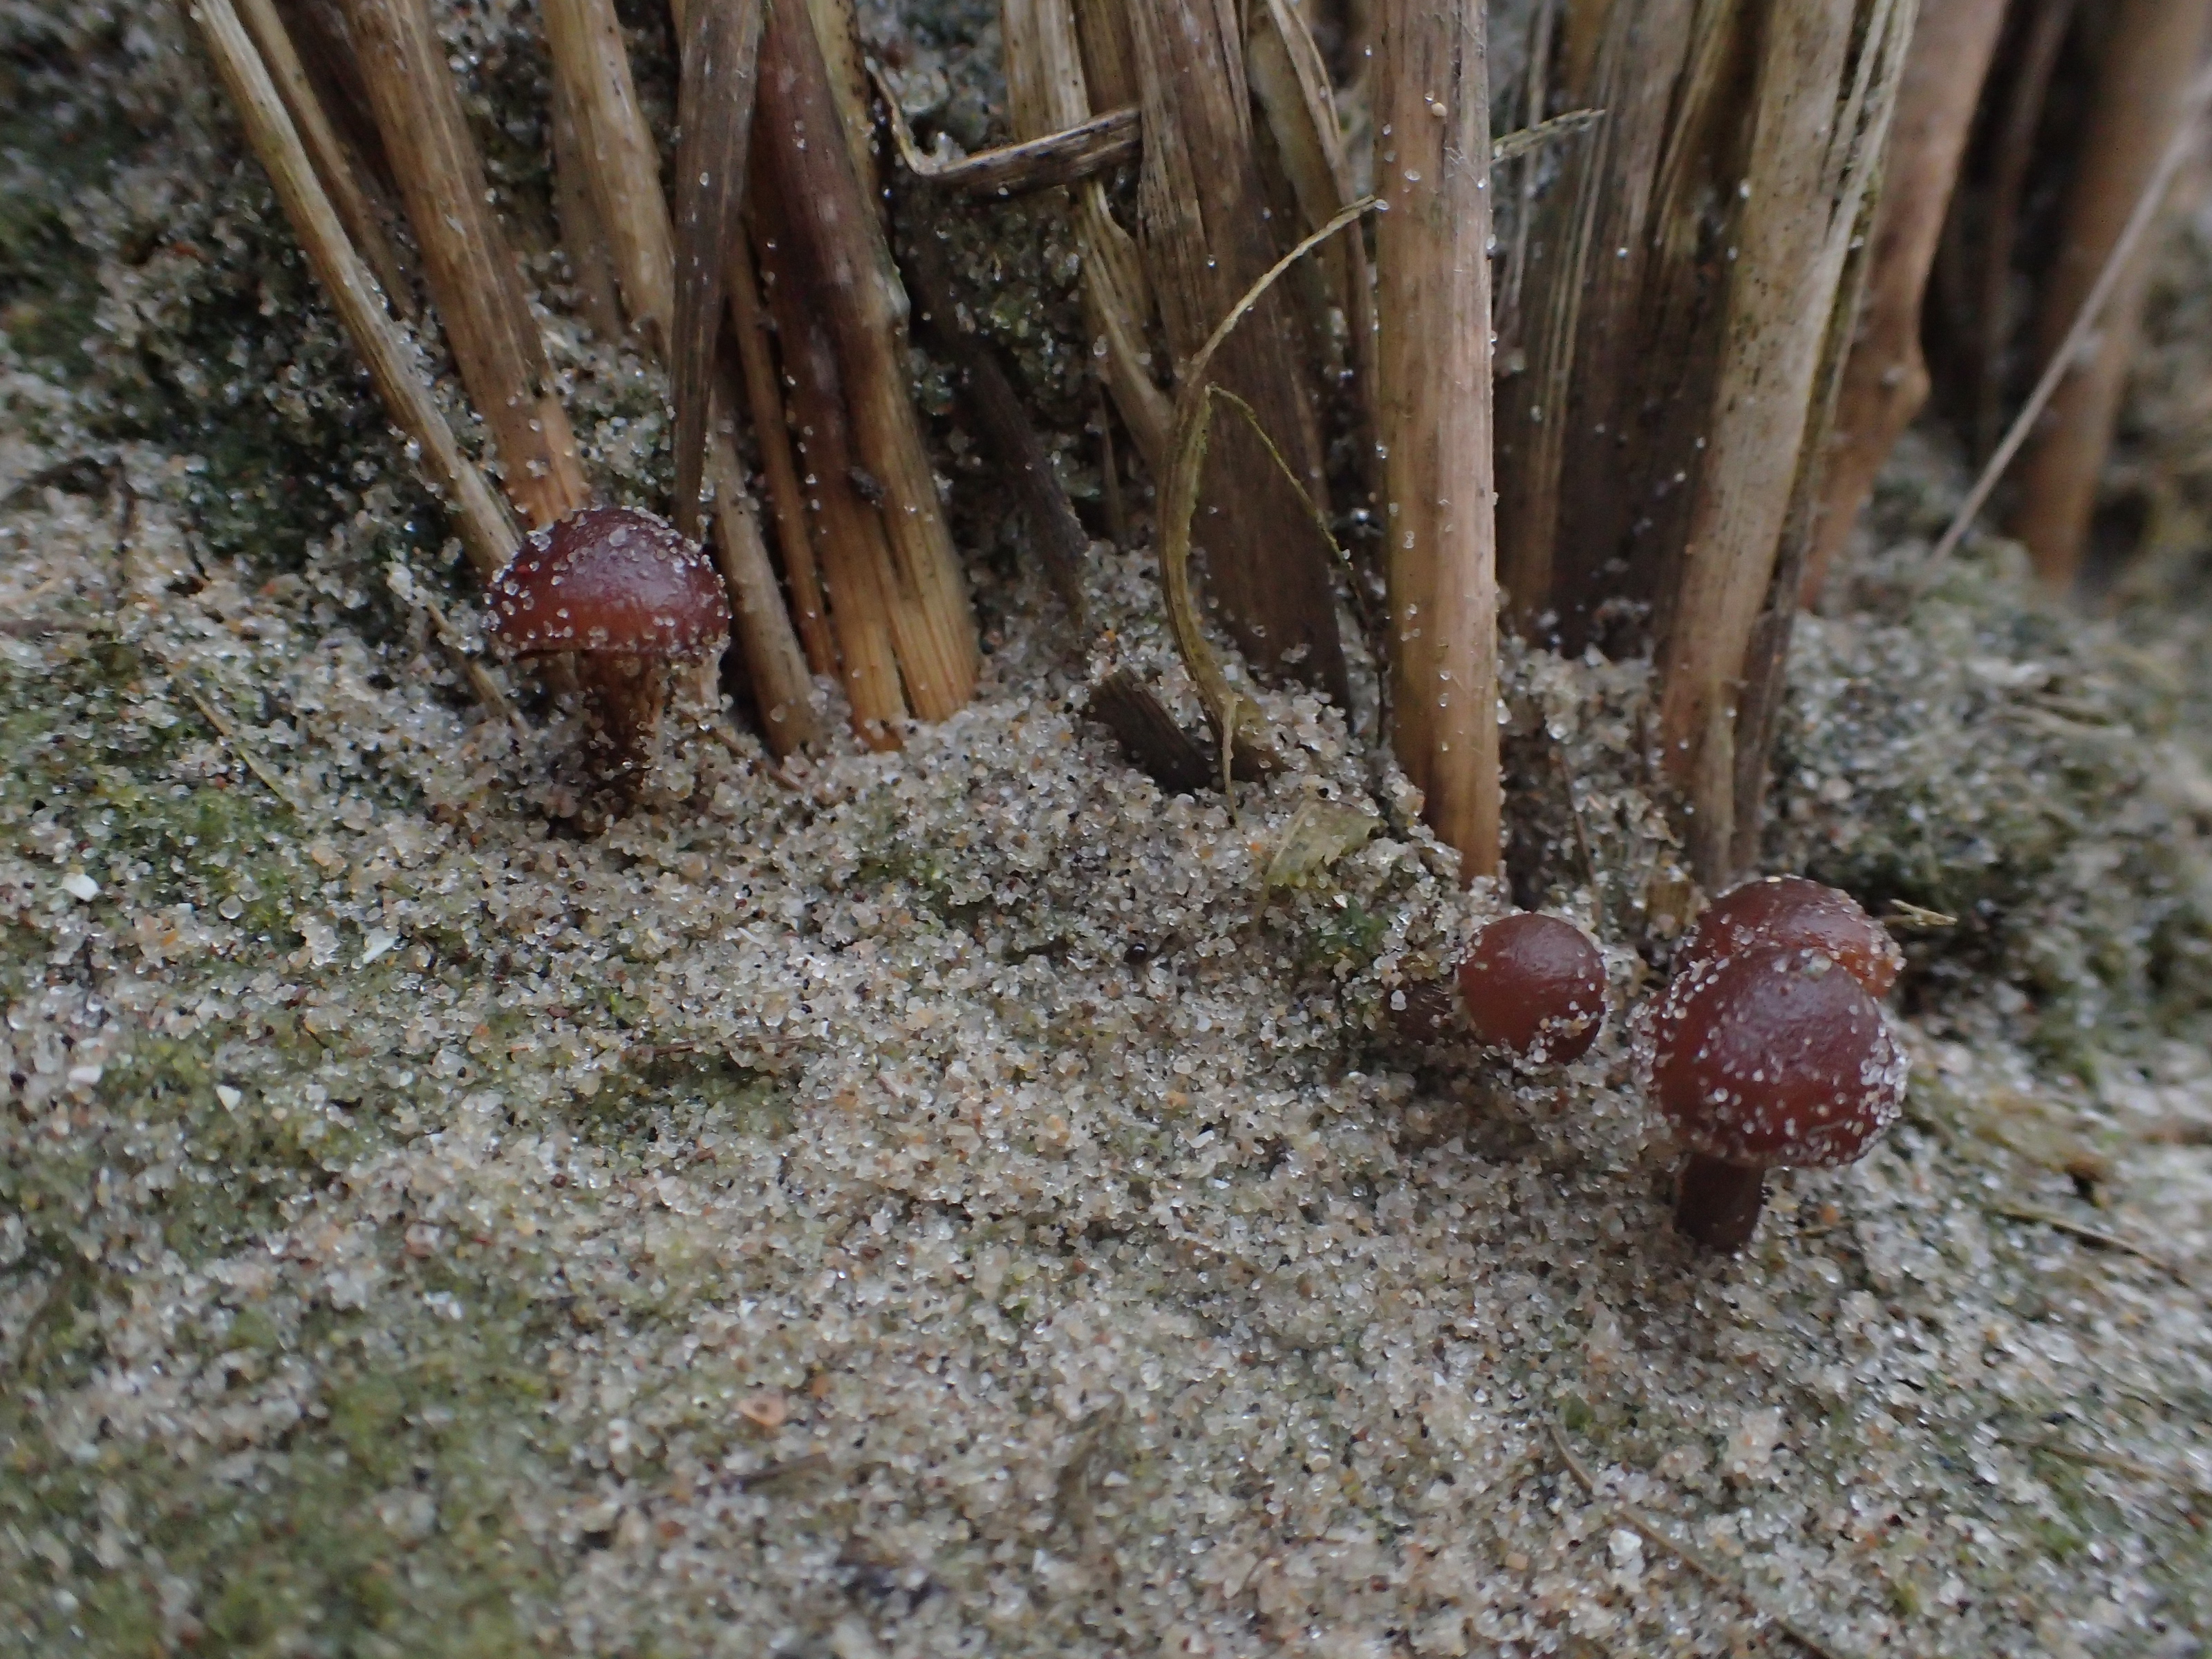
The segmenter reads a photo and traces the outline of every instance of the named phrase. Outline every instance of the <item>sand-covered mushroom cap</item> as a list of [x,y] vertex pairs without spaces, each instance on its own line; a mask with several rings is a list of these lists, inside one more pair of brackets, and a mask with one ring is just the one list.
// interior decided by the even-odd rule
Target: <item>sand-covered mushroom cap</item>
[[1597,1036],[1605,1016],[1607,981],[1603,959],[1596,945],[1581,929],[1557,916],[1518,912],[1489,922],[1477,933],[1456,973],[1468,1022],[1479,1040],[1534,1062],[1570,1063],[1587,1052]]
[[1838,1165],[1856,1161],[1900,1113],[1907,1064],[1880,1007],[1860,983],[1833,958],[1817,950],[1758,945],[1678,978],[1663,997],[1656,1022],[1650,1075],[1651,1098],[1694,1154],[1745,1167]]
[[1749,946],[1765,945],[1809,948],[1821,951],[1839,964],[1875,999],[1886,995],[1904,966],[1903,956],[1887,933],[1849,894],[1799,875],[1755,878],[1722,894],[1698,916],[1676,956],[1681,964],[1723,962]]
[[567,651],[681,659],[717,649],[727,635],[728,611],[720,578],[703,550],[649,512],[625,507],[592,507],[533,532],[491,586],[493,635],[517,656]]

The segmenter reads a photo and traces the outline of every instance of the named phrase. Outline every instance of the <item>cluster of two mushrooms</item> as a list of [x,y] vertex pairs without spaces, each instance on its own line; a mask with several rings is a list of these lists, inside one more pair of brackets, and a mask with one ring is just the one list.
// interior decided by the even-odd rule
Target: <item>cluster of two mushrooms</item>
[[[1646,1092],[1687,1147],[1675,1212],[1678,1228],[1703,1245],[1731,1251],[1750,1240],[1763,1203],[1765,1170],[1773,1166],[1833,1166],[1856,1161],[1900,1112],[1907,1066],[1879,1004],[1902,968],[1902,957],[1884,930],[1845,894],[1802,878],[1778,876],[1739,885],[1706,908],[1675,955],[1675,970],[1639,1042]],[[1574,926],[1554,917],[1522,913],[1493,921],[1478,933],[1457,975],[1469,1023],[1480,1040],[1533,1061],[1572,1061],[1594,1042],[1603,1018],[1605,975],[1597,947]]]
[[720,578],[703,550],[651,514],[630,507],[588,506],[533,532],[491,585],[492,634],[508,653],[519,657],[570,656],[583,694],[590,753],[604,776],[619,783],[647,764],[676,670],[718,659],[727,638],[729,614]]

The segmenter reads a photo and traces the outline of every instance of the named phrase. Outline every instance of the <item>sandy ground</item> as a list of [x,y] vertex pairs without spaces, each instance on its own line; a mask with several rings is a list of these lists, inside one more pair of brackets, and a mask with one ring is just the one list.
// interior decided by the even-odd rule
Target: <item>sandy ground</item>
[[[1480,914],[1364,741],[1312,700],[1273,700],[1296,768],[1237,799],[1165,797],[1076,713],[1091,672],[1037,582],[982,547],[971,562],[993,653],[975,707],[890,757],[844,752],[780,772],[746,739],[684,732],[639,811],[608,828],[580,820],[572,728],[501,668],[530,714],[520,730],[477,706],[410,591],[468,605],[374,419],[257,364],[332,362],[327,324],[278,319],[195,392],[193,408],[266,410],[349,491],[291,548],[222,540],[204,434],[130,430],[90,392],[222,310],[264,245],[222,127],[187,90],[155,147],[76,197],[71,232],[100,258],[92,364],[67,373],[11,349],[0,389],[0,1644],[24,1652],[874,1654],[2198,1654],[2212,1630],[2212,1077],[2203,618],[2086,625],[2036,607],[1998,550],[1965,563],[1908,615],[1898,598],[1951,480],[1936,457],[1908,455],[1852,606],[1803,630],[1777,802],[1776,862],[1954,910],[1960,925],[1917,935],[1899,1016],[1915,1070],[1905,1121],[1858,1167],[1779,1179],[1756,1245],[1735,1261],[1698,1256],[1667,1224],[1674,1148],[1633,1092],[1626,1028],[1686,899],[1632,757],[1640,670],[1516,661],[1511,746],[1577,781],[1548,805],[1523,764],[1516,823],[1544,846],[1542,898],[1604,935],[1616,1004],[1598,1049],[1566,1073],[1524,1079],[1393,1027]],[[555,327],[595,468],[649,493],[655,426],[635,364]],[[1095,589],[1126,660],[1194,708],[1161,632],[1148,557],[1101,547]],[[173,17],[118,24],[106,96],[138,121],[198,73]],[[1371,817],[1364,842],[1286,881],[1277,859],[1322,811]]]

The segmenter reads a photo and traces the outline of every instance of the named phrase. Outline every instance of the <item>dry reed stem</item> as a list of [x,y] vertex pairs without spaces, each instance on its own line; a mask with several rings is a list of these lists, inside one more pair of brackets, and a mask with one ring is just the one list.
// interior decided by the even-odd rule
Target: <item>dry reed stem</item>
[[[579,161],[605,234],[625,308],[653,353],[666,362],[676,336],[677,254],[654,146],[637,100],[630,67],[611,0],[545,0],[543,13],[556,86],[574,113],[580,140]],[[766,550],[734,441],[718,416],[713,347],[720,311],[719,296],[708,313],[703,363],[690,368],[693,394],[703,405],[704,471],[714,489],[716,556],[732,600],[733,629],[770,748],[780,757],[820,738],[810,676]],[[709,242],[713,270],[721,272],[723,251],[738,233],[733,198],[720,236]],[[725,85],[718,89],[731,104],[742,103],[749,123],[751,99]],[[744,145],[722,161],[742,179]],[[716,164],[695,155],[688,157],[695,169]],[[696,521],[696,475],[690,500]],[[679,483],[679,519],[687,500]]]
[[2023,0],[2034,5],[2005,97],[2002,120],[1991,144],[1996,161],[1980,260],[1978,294],[1971,313],[1955,319],[1969,337],[1972,453],[1985,459],[1998,440],[2004,378],[2002,368],[2014,319],[2013,258],[2019,222],[2035,153],[2035,137],[2075,9],[2076,0]]
[[[1528,240],[1534,236],[1545,281],[1516,304],[1516,337],[1522,367],[1498,390],[1496,465],[1500,479],[1497,514],[1498,573],[1502,599],[1516,631],[1533,639],[1556,617],[1553,575],[1562,511],[1560,490],[1566,456],[1570,409],[1591,244],[1606,179],[1607,151],[1596,132],[1589,132],[1540,201],[1524,185],[1519,205],[1509,278],[1517,289],[1525,286]],[[1592,71],[1607,83],[1620,78],[1617,58],[1626,46],[1631,5],[1618,6]],[[1542,67],[1532,53],[1531,82],[1541,85]],[[1531,114],[1542,108],[1541,95],[1531,93]],[[1533,177],[1536,163],[1532,157],[1523,173]]]
[[633,325],[644,330],[654,355],[670,360],[675,313],[675,251],[657,152],[637,99],[631,68],[611,0],[542,0],[541,12],[556,87],[573,114],[581,149],[580,159],[606,240],[624,309]]
[[424,0],[348,0],[347,15],[386,155],[397,177],[423,262],[425,277],[471,401],[491,432],[507,492],[529,523],[548,525],[584,504],[589,496],[567,416],[551,390],[544,351],[514,260],[489,207],[484,173],[466,125],[444,46],[430,23]]
[[[1249,77],[1298,204],[1300,234],[1317,229],[1353,201],[1356,191],[1326,63],[1301,14],[1288,0],[1259,0],[1249,10],[1246,56]],[[1370,492],[1381,490],[1381,465],[1373,421],[1372,392],[1376,370],[1376,339],[1371,273],[1362,237],[1333,239],[1322,250],[1330,291],[1348,332],[1353,385],[1353,434]],[[1316,319],[1316,331],[1328,337],[1328,319]]]
[[[2203,61],[2208,30],[2212,30],[2212,0],[2117,0],[2098,76],[2080,162],[2069,191],[2060,249],[2043,296],[2036,334],[2038,361],[2056,359],[2146,185],[2161,170],[2161,158],[2193,116],[2189,84]],[[2027,453],[2013,522],[2045,588],[2062,593],[2074,586],[2081,568],[2100,480],[2134,351],[2150,268],[2149,250],[2142,247],[2127,259],[2101,308],[2101,319],[2089,350],[2074,358]]]
[[1376,184],[1385,208],[1376,226],[1376,308],[1380,323],[1376,424],[1386,454],[1384,500],[1394,744],[1401,766],[1426,796],[1425,816],[1440,838],[1458,849],[1465,881],[1498,872],[1500,819],[1491,392],[1487,67],[1483,9],[1478,0],[1377,0],[1375,106]]
[[909,713],[892,624],[893,599],[888,586],[891,555],[881,514],[856,481],[866,475],[855,450],[835,343],[816,302],[819,283],[797,256],[783,198],[771,185],[764,143],[754,155],[753,228],[763,284],[780,352],[793,431],[805,470],[806,529],[817,561],[854,731],[872,749],[896,749]]
[[609,238],[594,199],[585,154],[585,143],[570,94],[556,72],[550,93],[556,215],[560,241],[580,291],[586,319],[602,338],[614,342],[623,337],[624,325]]
[[280,97],[230,0],[197,0],[191,9],[246,132],[323,289],[369,372],[389,416],[416,447],[419,463],[447,501],[473,568],[487,581],[507,563],[519,543],[515,526],[473,463],[465,455],[432,395],[410,344],[383,307],[370,274],[351,246]]
[[[1811,0],[1774,8],[1765,19],[1753,121],[1752,149],[1729,288],[1725,347],[1714,390],[1706,453],[1697,479],[1661,657],[1657,733],[1662,768],[1681,797],[1692,864],[1701,883],[1716,890],[1735,873],[1737,714],[1755,627],[1771,583],[1813,415],[1819,371],[1867,180],[1884,140],[1911,0]],[[1860,23],[1864,33],[1855,64],[1850,49]]]
[[[1239,414],[1268,464],[1287,476],[1290,468],[1248,401],[1213,382],[1211,367],[1220,350],[1283,275],[1301,258],[1378,204],[1370,197],[1351,205],[1276,261],[1235,303],[1188,363],[1176,404],[1175,434],[1167,472],[1160,483],[1158,528],[1161,572],[1168,621],[1219,744],[1224,793],[1231,778],[1274,771],[1280,764],[1264,712],[1255,700],[1231,682],[1206,636],[1190,574],[1193,525],[1198,510],[1216,401],[1225,403]],[[1315,507],[1317,533],[1335,550]]]
[[882,191],[884,182],[876,155],[874,120],[869,104],[870,92],[854,0],[803,0],[825,71],[830,94],[841,118],[848,151],[865,198],[877,208],[879,219],[887,231],[888,216]]
[[[1521,342],[1520,301],[1528,260],[1539,171],[1533,156],[1515,170],[1514,209],[1510,220],[1510,235],[1493,299],[1493,329],[1499,351],[1509,356]],[[1529,40],[1521,93],[1522,128],[1534,127],[1543,120],[1553,84],[1551,70],[1559,23],[1559,0],[1536,0],[1529,27]],[[1502,163],[1494,146],[1492,161],[1493,178]]]
[[2039,380],[1931,551],[1916,591],[1923,592],[1965,537],[2012,459],[2027,441],[2046,407],[2090,341],[2106,305],[2129,274],[2130,264],[2197,141],[2195,125],[2212,95],[2212,72],[2200,76],[2190,87],[2185,102],[2185,119],[2174,131],[2155,171],[2142,187],[2127,219],[2057,351],[2051,355]]
[[[1650,226],[1674,82],[1689,53],[1693,0],[1649,0],[1648,3],[1613,5],[1600,18],[1578,5],[1569,15],[1569,59],[1590,58],[1589,95],[1607,110],[1589,163],[1597,178],[1597,220],[1592,228],[1578,307],[1571,390],[1561,418],[1573,441],[1564,446],[1541,609],[1550,609],[1565,647],[1578,651],[1589,638],[1590,615],[1608,585],[1607,567],[1620,552],[1632,503],[1622,477],[1636,422],[1644,286],[1652,257]],[[1515,576],[1516,588],[1531,586],[1531,577]]]
[[[1181,381],[1192,356],[1277,257],[1255,150],[1242,33],[1232,0],[1133,0],[1127,10],[1140,77],[1145,140],[1139,188],[1141,247]],[[1217,378],[1255,409],[1261,428],[1290,461],[1291,477],[1282,477],[1243,426],[1223,433],[1221,465],[1210,475],[1198,536],[1208,555],[1209,586],[1224,624],[1251,661],[1296,677],[1349,705],[1348,679],[1336,617],[1331,557],[1310,514],[1327,501],[1320,423],[1286,294],[1270,288],[1220,350]]]
[[281,96],[298,135],[353,245],[375,275],[388,303],[403,316],[413,316],[414,301],[398,255],[362,182],[359,158],[334,128],[271,0],[240,0],[238,14],[258,50],[264,68]]
[[1167,793],[1196,794],[1216,778],[1214,762],[1203,747],[1175,721],[1153,692],[1126,668],[1114,670],[1094,685],[1084,708],[1085,715],[1112,731],[1133,764],[1155,780]]
[[[1103,182],[1093,179],[1075,188],[1073,228],[1082,263],[1086,325],[1103,348],[1102,376],[1140,455],[1157,477],[1164,475],[1172,415],[1170,400],[1151,371],[1148,323],[1153,307],[1136,243],[1109,212]],[[1030,140],[1080,125],[1090,119],[1092,106],[1075,14],[1068,0],[1002,0],[1001,21],[1012,113],[1016,133]]]
[[[853,460],[870,496],[880,496],[879,522],[890,557],[872,592],[889,602],[888,621],[908,701],[921,719],[943,720],[965,704],[973,693],[979,655],[974,623],[909,392],[905,304],[877,208],[843,145],[820,142],[843,125],[815,30],[786,8],[771,12],[763,35],[756,150],[785,218],[779,253],[783,270],[803,283],[803,295],[834,348],[836,380],[845,395]],[[830,586],[833,618],[846,608],[847,597],[832,572]],[[805,418],[819,425],[829,416],[817,410]],[[786,333],[787,370],[794,343]]]
[[1847,539],[1885,459],[1929,395],[1929,374],[1919,344],[1923,299],[1981,93],[2005,15],[2005,0],[1923,0],[1900,82],[1874,234],[1868,292],[1844,375],[1823,497],[1800,586],[1800,602],[1808,609],[1817,602],[1835,556]]
[[675,254],[669,365],[675,409],[676,526],[684,535],[696,534],[728,246],[735,237],[747,183],[758,90],[759,57],[765,23],[761,0],[702,3],[686,5],[681,24],[675,210],[683,240]]
[[827,616],[814,550],[808,533],[805,500],[793,458],[787,419],[776,378],[773,349],[761,307],[759,285],[747,239],[741,234],[732,239],[726,250],[726,283],[744,398],[752,424],[779,548],[782,550],[799,634],[814,673],[836,676],[839,658]]

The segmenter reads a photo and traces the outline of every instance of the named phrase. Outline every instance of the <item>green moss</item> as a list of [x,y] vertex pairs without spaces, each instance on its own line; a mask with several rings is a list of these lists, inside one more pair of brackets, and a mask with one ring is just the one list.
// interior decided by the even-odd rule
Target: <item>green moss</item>
[[597,1145],[632,1148],[658,1139],[690,1139],[709,1131],[724,1135],[775,1137],[787,1133],[793,1121],[791,1102],[775,1080],[718,1053],[664,1049],[608,1073],[596,1094],[573,1108],[580,1133]]
[[[71,1556],[74,1611],[56,1602],[50,1564],[20,1561],[0,1575],[0,1620],[36,1634],[40,1647],[118,1654],[161,1650],[164,1625],[153,1574],[137,1563],[156,1549],[167,1571],[192,1585],[198,1651],[244,1655],[501,1655],[535,1648],[532,1632],[553,1565],[519,1523],[517,1507],[565,1447],[532,1434],[551,1311],[471,1284],[465,1320],[441,1319],[416,1297],[365,1317],[329,1315],[295,1333],[291,1348],[318,1376],[300,1423],[250,1452],[248,1472],[204,1452],[187,1461],[151,1443],[107,1439],[91,1459],[63,1449],[37,1419],[38,1401],[83,1370],[82,1350],[97,1344],[91,1322],[33,1357],[20,1387],[0,1401],[0,1440],[12,1454],[0,1467],[0,1521],[61,1540]],[[129,1567],[98,1571],[89,1551],[100,1530],[104,1498],[141,1540]],[[228,1334],[235,1346],[249,1336],[277,1346],[275,1326],[241,1316]]]

